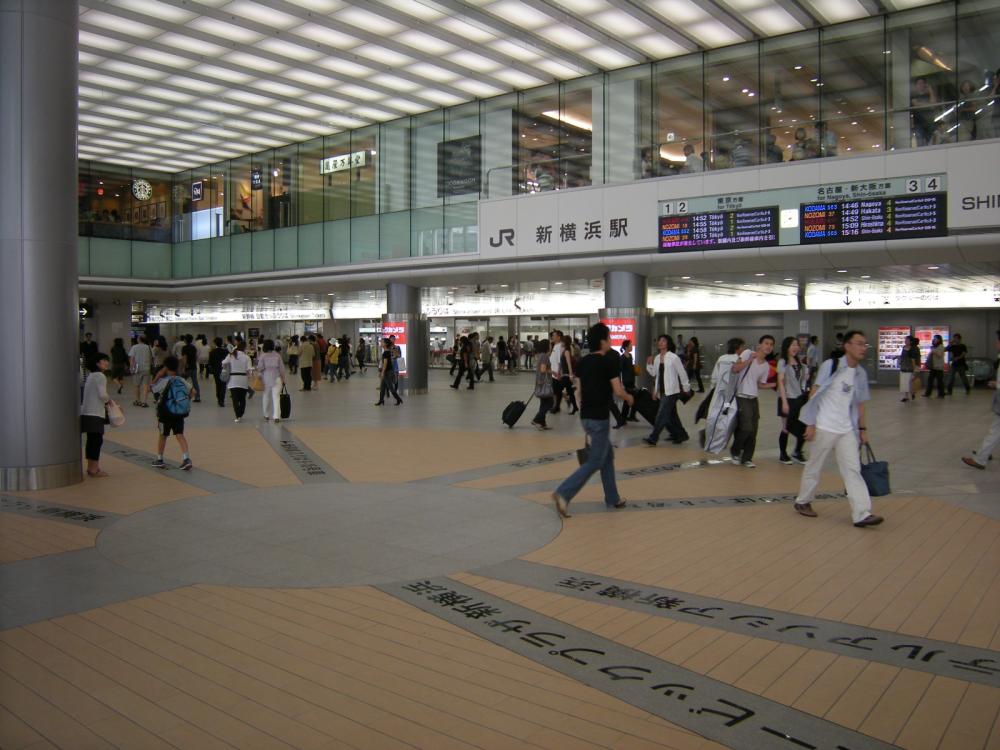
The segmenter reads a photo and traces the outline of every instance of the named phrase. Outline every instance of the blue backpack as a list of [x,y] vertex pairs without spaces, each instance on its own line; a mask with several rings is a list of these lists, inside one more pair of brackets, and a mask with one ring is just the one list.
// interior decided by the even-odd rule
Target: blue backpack
[[164,394],[164,402],[166,411],[173,416],[181,417],[185,417],[189,415],[191,407],[191,402],[189,390],[184,380],[177,376],[171,377]]

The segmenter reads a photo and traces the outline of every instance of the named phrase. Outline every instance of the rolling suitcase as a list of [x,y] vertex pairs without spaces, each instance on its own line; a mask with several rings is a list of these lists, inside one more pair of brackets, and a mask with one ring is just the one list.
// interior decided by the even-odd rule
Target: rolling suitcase
[[646,389],[640,389],[635,394],[635,409],[650,425],[654,425],[659,408],[659,402],[653,399],[651,393]]
[[279,397],[279,403],[281,419],[285,420],[289,418],[291,413],[291,398],[285,386],[283,386]]
[[523,414],[531,398],[530,396],[527,402],[519,401],[511,401],[503,411],[502,416],[502,420],[511,430]]

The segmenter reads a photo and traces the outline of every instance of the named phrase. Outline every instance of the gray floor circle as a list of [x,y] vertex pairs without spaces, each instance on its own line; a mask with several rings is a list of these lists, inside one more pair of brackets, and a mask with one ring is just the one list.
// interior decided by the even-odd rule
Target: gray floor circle
[[244,490],[178,501],[132,514],[101,532],[96,544],[101,555],[124,567],[179,582],[272,587],[311,587],[365,585],[466,571],[519,556],[543,546],[557,535],[562,526],[551,508],[490,491],[411,484],[331,484]]

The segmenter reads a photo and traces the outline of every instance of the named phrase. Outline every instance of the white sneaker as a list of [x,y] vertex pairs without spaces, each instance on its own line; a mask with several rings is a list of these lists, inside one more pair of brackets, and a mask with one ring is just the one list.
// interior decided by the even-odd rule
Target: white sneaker
[[238,418],[238,417],[234,419],[234,423],[239,423],[241,422],[241,418]]
[[756,468],[756,464],[754,462],[750,461],[744,461],[743,463],[742,461],[742,466],[746,468]]

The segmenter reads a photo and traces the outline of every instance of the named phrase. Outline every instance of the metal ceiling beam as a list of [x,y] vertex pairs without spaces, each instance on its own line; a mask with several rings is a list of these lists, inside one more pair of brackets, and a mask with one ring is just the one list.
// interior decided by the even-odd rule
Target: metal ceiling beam
[[797,0],[773,0],[777,5],[783,9],[805,29],[814,28],[822,25],[823,21],[800,2]]
[[655,31],[679,45],[689,52],[703,51],[704,47],[695,39],[669,24],[661,17],[647,10],[645,6],[631,0],[610,0],[611,5],[651,27]]
[[651,61],[651,57],[642,50],[631,45],[604,31],[594,24],[567,12],[546,0],[521,0],[524,4],[541,12],[557,21],[590,37],[598,44],[614,50],[638,63]]

